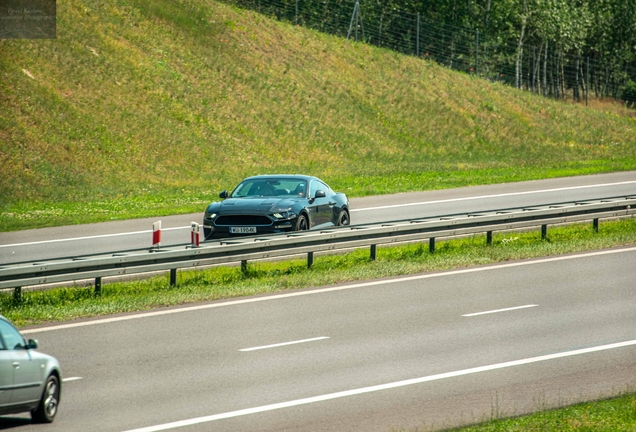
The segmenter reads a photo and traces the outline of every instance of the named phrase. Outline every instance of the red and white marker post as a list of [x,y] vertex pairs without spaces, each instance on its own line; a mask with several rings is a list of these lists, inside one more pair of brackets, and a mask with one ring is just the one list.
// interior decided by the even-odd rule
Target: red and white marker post
[[191,225],[191,247],[199,247],[200,245],[200,226],[197,222],[192,222]]
[[152,247],[157,249],[160,247],[161,239],[161,221],[160,221],[153,223],[152,243]]

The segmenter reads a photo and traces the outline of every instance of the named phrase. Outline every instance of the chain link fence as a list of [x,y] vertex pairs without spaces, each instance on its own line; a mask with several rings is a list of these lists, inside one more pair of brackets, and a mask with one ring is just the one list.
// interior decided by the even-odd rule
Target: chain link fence
[[558,99],[571,99],[588,102],[589,98],[611,98],[623,101],[633,108],[636,104],[636,66],[623,61],[595,56],[577,56],[566,53],[548,41],[540,46],[519,45],[517,41],[500,41],[473,29],[458,27],[430,20],[421,13],[414,14],[397,10],[387,11],[383,8],[367,8],[357,0],[223,0],[227,3],[255,11],[276,19],[331,34],[394,50],[402,53],[432,60],[451,69],[509,85],[547,97]]

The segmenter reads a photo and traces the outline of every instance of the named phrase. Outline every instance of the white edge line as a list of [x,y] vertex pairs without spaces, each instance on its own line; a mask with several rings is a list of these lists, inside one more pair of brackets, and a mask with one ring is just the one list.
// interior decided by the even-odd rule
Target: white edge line
[[[390,208],[395,208],[411,206],[436,204],[448,202],[454,202],[492,198],[499,197],[513,196],[570,190],[631,184],[636,183],[636,181],[623,181],[625,182],[610,183],[591,185],[587,185],[539,190],[488,195],[472,197],[467,197],[444,200],[439,200],[401,204],[386,206],[373,207],[358,209],[350,209],[350,212],[354,212],[367,211]],[[22,246],[69,241],[84,240],[99,238],[104,238],[120,236],[144,234],[152,232],[152,230],[100,235],[96,236],[90,236],[74,238],[59,239],[4,245],[0,245],[0,248],[4,248]],[[191,226],[165,228],[161,231],[191,229]]]
[[513,307],[481,312],[473,313],[461,315],[463,317],[471,317],[488,314],[511,311],[516,310],[528,308],[536,307],[539,305],[533,304],[532,305],[528,305]]
[[62,382],[67,382],[80,380],[84,379],[81,377],[70,377],[66,378],[64,378],[63,377]]
[[[142,231],[127,232],[121,233],[108,234],[93,236],[88,236],[72,238],[66,238],[22,243],[4,245],[0,245],[0,248],[5,248],[31,245],[63,242],[70,241],[91,240],[89,239],[106,238],[133,235],[147,234],[152,232],[152,230],[144,230]],[[167,231],[178,230],[191,229],[191,225],[186,227],[180,227],[164,228],[160,231]]]
[[277,295],[248,298],[231,301],[222,301],[195,306],[136,314],[82,322],[65,324],[39,328],[20,330],[22,334],[29,334],[103,324],[188,312],[244,304],[276,300],[287,298],[360,288],[441,277],[487,271],[553,262],[636,251],[636,246],[624,249],[613,249],[582,254],[562,256],[490,266],[472,268],[436,273],[424,274],[388,280],[383,280],[345,285],[340,285],[319,289],[312,289]]
[[153,432],[167,430],[225,419],[248,415],[319,402],[407,386],[438,380],[518,366],[608,350],[636,345],[636,340],[622,342],[534,357],[444,373],[411,379],[332,393],[284,402],[200,417],[126,431],[127,432]]
[[612,186],[630,184],[636,183],[636,181],[626,181],[622,182],[591,185],[587,185],[539,190],[506,193],[489,195],[458,198],[453,199],[439,200],[420,202],[382,206],[357,209],[351,209],[350,212],[368,211],[373,210],[422,205],[437,204],[451,202],[456,202],[482,199],[533,194],[549,192],[556,192],[560,191]]
[[244,352],[254,351],[259,350],[280,347],[290,345],[298,344],[316,341],[320,340],[329,339],[329,337],[317,337],[308,339],[293,341],[281,343],[268,345],[249,348],[239,349],[239,351]]

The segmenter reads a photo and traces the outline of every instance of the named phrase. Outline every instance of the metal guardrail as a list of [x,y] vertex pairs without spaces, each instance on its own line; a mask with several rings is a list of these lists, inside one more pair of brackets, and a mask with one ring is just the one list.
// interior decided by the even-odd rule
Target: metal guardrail
[[541,226],[542,236],[546,238],[548,225],[592,220],[594,228],[598,230],[600,219],[622,217],[636,214],[636,195],[593,200],[441,216],[363,225],[358,225],[314,231],[295,232],[283,235],[252,236],[205,243],[200,247],[183,246],[91,257],[86,257],[9,265],[0,265],[0,289],[14,288],[14,296],[20,296],[22,287],[90,279],[95,279],[95,289],[99,294],[103,277],[128,275],[169,270],[171,284],[176,284],[176,270],[181,269],[240,262],[244,265],[249,261],[307,253],[309,267],[313,264],[314,253],[344,249],[370,247],[371,259],[376,259],[376,245],[428,239],[430,251],[434,253],[436,239],[486,232],[486,243],[491,244],[493,231],[506,231]]

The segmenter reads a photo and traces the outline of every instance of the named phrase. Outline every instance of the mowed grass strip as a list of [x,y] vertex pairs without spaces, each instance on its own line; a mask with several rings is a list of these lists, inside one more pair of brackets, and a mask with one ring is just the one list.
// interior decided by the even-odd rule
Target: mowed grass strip
[[0,231],[204,211],[205,205],[246,176],[261,173],[303,173],[316,175],[351,197],[636,169],[636,119],[634,111],[610,102],[592,100],[590,108],[575,103],[551,100],[449,70],[429,61],[323,34],[210,0],[115,0],[107,3],[70,0],[58,4],[56,40],[0,40]]
[[105,283],[100,297],[96,296],[93,287],[77,287],[57,288],[45,291],[25,291],[21,302],[16,302],[11,292],[0,293],[0,312],[21,326],[126,312],[139,311],[162,307],[279,292],[289,290],[388,277],[454,269],[517,260],[636,244],[636,218],[627,220],[601,223],[601,232],[596,233],[590,224],[551,228],[547,239],[541,240],[541,232],[495,234],[492,246],[486,246],[485,235],[437,242],[436,253],[429,253],[428,242],[390,247],[379,247],[377,261],[371,261],[368,248],[344,254],[318,256],[310,270],[305,259],[299,259],[271,262],[250,262],[245,272],[236,266],[216,267],[211,269],[179,272],[177,286],[171,286],[167,275],[129,282]]
[[[538,412],[530,415],[503,419],[494,419],[474,426],[452,429],[456,432],[527,432],[531,431],[552,432],[579,432],[583,431],[596,432],[632,432],[636,430],[636,393],[630,392],[617,397],[593,402],[580,403],[561,408]],[[409,432],[422,432],[432,430],[425,427],[412,430]]]

